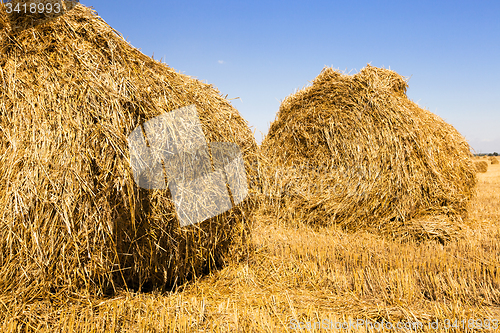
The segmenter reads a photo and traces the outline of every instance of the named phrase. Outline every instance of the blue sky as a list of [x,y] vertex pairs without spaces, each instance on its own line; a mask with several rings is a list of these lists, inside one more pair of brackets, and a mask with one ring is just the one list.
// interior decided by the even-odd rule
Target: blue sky
[[306,85],[317,76],[325,65],[355,73],[369,63],[374,66],[390,68],[402,75],[410,78],[408,96],[420,105],[437,114],[456,127],[469,141],[476,152],[500,152],[500,1],[400,1],[315,1],[235,0],[189,1],[154,1],[80,0],[83,4],[94,7],[100,16],[121,33],[132,45],[181,72],[216,86],[227,98],[237,98],[231,102],[256,131],[256,137],[259,142],[274,119],[281,100]]

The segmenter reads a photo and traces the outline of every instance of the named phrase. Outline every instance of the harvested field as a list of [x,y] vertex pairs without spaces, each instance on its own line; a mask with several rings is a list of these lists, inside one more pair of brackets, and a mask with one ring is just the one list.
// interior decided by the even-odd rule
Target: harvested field
[[[233,263],[221,270],[184,286],[173,293],[135,293],[123,291],[111,298],[89,298],[76,303],[67,300],[66,306],[57,306],[46,299],[24,303],[4,294],[0,299],[6,306],[0,314],[0,331],[5,332],[33,331],[42,332],[193,332],[295,332],[290,327],[296,320],[304,323],[326,320],[332,323],[341,323],[359,319],[396,324],[401,321],[414,322],[418,320],[427,325],[420,332],[465,332],[462,328],[429,328],[428,323],[449,320],[467,321],[471,320],[500,319],[500,221],[500,165],[492,165],[487,173],[478,174],[478,192],[472,200],[468,222],[461,231],[460,237],[444,245],[432,240],[422,242],[391,240],[364,231],[346,232],[334,226],[323,227],[315,230],[301,220],[286,224],[271,218],[257,220],[252,233],[253,250],[247,260]],[[360,327],[349,332],[367,332],[365,328]],[[304,330],[301,332],[325,332],[318,329]],[[499,330],[484,330],[491,333]]]
[[[367,85],[375,106],[384,99],[403,104],[424,119],[422,133],[410,131],[401,118],[397,134],[384,121],[383,112],[367,127],[381,130],[382,138],[368,131],[380,147],[392,140],[397,149],[411,142],[409,151],[371,148],[358,155],[355,148],[334,150],[356,169],[338,176],[358,182],[347,189],[343,223],[331,223],[341,210],[324,212],[325,205],[310,206],[318,190],[328,186],[318,175],[297,176],[311,170],[310,165],[292,166],[283,177],[269,176],[275,159],[257,161],[259,152],[245,120],[214,87],[181,74],[135,50],[89,8],[73,4],[70,11],[60,17],[51,16],[39,22],[0,15],[0,293],[0,332],[326,332],[414,332],[397,325],[419,327],[418,332],[494,332],[500,329],[500,164],[490,164],[487,172],[476,175],[473,162],[487,159],[470,159],[467,142],[456,131],[431,114],[413,108],[402,94],[406,83],[382,70],[382,81],[375,70],[364,71],[371,79],[357,81],[355,87]],[[186,109],[196,106],[203,134],[209,142],[236,144],[241,149],[251,197],[225,213],[197,224],[182,228],[170,192],[138,187],[143,178],[135,177],[132,150],[127,144],[130,133],[147,133],[145,123]],[[226,158],[225,150],[210,146],[210,159],[216,171]],[[369,168],[373,160],[384,157],[391,172]],[[365,194],[367,202],[393,200],[371,211],[361,199]],[[302,202],[309,194],[311,201],[294,211],[282,204]],[[378,170],[383,176],[380,183],[362,183]],[[297,147],[318,135],[304,130]],[[344,219],[354,203],[356,218]],[[232,202],[237,200],[228,182]],[[366,129],[356,127],[358,138]],[[384,186],[402,197],[395,198]],[[375,149],[380,155],[365,155]],[[287,219],[279,212],[286,207]],[[349,124],[349,116],[338,124]],[[413,182],[424,183],[424,191]],[[380,220],[369,217],[374,211]]]

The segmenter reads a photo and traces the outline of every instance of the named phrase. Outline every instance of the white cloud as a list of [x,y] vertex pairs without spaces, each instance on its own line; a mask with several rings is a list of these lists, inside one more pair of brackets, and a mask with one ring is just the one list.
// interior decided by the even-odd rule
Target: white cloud
[[220,64],[224,64],[224,61],[222,60],[218,60],[219,65]]

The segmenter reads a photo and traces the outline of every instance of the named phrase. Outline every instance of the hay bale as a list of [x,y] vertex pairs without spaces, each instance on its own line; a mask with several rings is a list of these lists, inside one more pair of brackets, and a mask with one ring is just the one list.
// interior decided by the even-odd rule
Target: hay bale
[[[252,199],[247,199],[230,210],[202,222],[181,228],[172,190],[139,188],[131,163],[133,157],[129,150],[131,133],[143,134],[145,123],[162,115],[180,112],[181,117],[188,113],[183,108],[194,104],[206,142],[236,144],[241,150],[247,175],[250,181],[254,175],[257,145],[246,121],[215,88],[173,70],[166,65],[153,60],[131,46],[91,9],[78,5],[65,14],[35,27],[18,30],[11,28],[12,21],[5,17],[5,5],[0,5],[1,18],[5,25],[0,32],[0,146],[0,292],[13,292],[21,299],[31,299],[53,293],[103,294],[121,287],[144,289],[155,285],[170,287],[210,271],[228,260],[228,251],[234,245],[231,257],[243,253],[238,244],[243,245]],[[215,163],[214,149],[224,150],[212,144],[210,159]],[[180,179],[168,179],[170,184]]]
[[491,156],[490,161],[492,165],[497,164],[499,164],[500,163],[498,159],[494,157],[492,157]]
[[[267,169],[263,174],[269,210],[284,219],[298,219],[312,223],[330,224],[334,223],[349,229],[372,228],[393,233],[413,219],[428,216],[446,216],[454,221],[463,219],[467,212],[467,204],[473,194],[476,179],[469,146],[465,140],[454,128],[432,113],[419,107],[406,97],[407,82],[394,71],[368,66],[357,74],[350,76],[326,67],[310,86],[286,98],[282,103],[276,118],[263,142],[261,149]],[[433,226],[433,238],[437,233],[437,222]]]
[[485,161],[475,161],[474,163],[476,172],[481,173],[483,173],[487,172],[488,168],[488,163]]

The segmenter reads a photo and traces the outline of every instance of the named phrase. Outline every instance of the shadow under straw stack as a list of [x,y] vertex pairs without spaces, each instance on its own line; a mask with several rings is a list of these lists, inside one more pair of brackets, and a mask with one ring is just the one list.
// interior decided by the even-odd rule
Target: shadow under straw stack
[[[0,156],[0,292],[14,292],[18,300],[29,300],[55,294],[61,301],[61,294],[98,295],[113,292],[122,287],[146,290],[155,286],[169,288],[206,273],[244,254],[250,213],[252,208],[257,145],[246,121],[214,87],[179,73],[166,65],[153,60],[134,48],[92,10],[80,4],[74,6],[64,3],[67,12],[57,17],[36,16],[43,23],[33,24],[32,18],[7,14],[5,4],[0,6]],[[193,188],[198,189],[194,195],[202,196],[206,205],[223,202],[227,211],[215,206],[216,217],[205,212],[212,208],[182,206],[183,195]],[[206,173],[188,183],[190,175],[174,174],[166,167],[179,165],[179,161],[204,166]],[[155,171],[165,186],[145,186],[141,168]],[[226,161],[226,146],[236,151],[237,161]],[[206,219],[189,222],[194,209],[208,209],[197,215]],[[234,189],[235,179],[247,185],[238,197]],[[173,161],[164,149],[169,143],[172,149]],[[151,155],[149,162],[139,159],[147,153]],[[191,199],[184,200],[195,206],[200,203]],[[171,126],[158,132],[156,126]],[[235,178],[230,169],[241,176]]]
[[284,220],[300,220],[316,225],[336,224],[350,230],[368,229],[399,237],[416,239],[433,238],[446,242],[457,234],[460,223],[467,214],[467,205],[475,190],[476,178],[469,145],[459,132],[440,118],[409,100],[406,94],[407,82],[394,71],[368,66],[355,75],[346,75],[331,68],[325,68],[312,84],[285,99],[262,145],[264,190],[268,212]]

